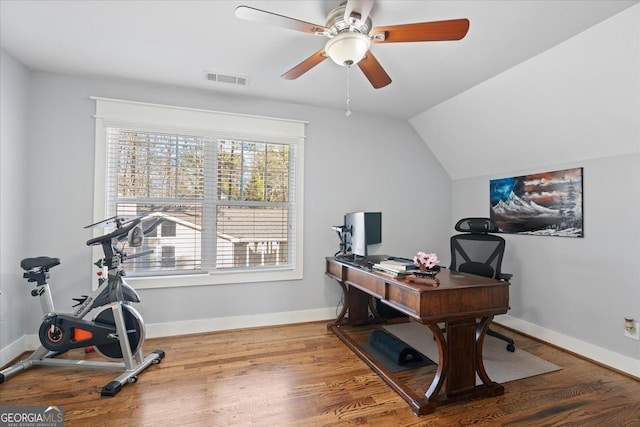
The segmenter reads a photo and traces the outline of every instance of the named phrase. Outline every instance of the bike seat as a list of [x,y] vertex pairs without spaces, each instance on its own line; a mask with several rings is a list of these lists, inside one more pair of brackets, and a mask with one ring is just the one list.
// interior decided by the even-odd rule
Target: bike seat
[[60,258],[53,258],[45,256],[39,256],[41,257],[27,258],[23,259],[20,264],[20,265],[26,272],[35,268],[46,268],[48,269],[60,264]]

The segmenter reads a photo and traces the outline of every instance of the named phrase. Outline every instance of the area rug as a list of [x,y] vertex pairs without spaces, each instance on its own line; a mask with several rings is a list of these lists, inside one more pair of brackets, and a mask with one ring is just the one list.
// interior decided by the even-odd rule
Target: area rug
[[[484,366],[489,378],[498,383],[503,383],[560,370],[560,367],[543,359],[516,347],[516,352],[507,352],[505,342],[491,336],[485,336],[483,351]],[[385,329],[424,355],[437,363],[438,359],[437,345],[428,327],[415,322],[384,325]],[[476,383],[481,384],[480,378],[476,376]]]

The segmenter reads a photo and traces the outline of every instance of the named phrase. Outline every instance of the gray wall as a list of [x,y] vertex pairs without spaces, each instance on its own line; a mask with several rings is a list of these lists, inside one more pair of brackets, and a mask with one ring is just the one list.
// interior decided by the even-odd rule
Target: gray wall
[[[324,257],[333,255],[338,247],[338,239],[330,226],[341,223],[344,212],[360,210],[383,211],[383,243],[374,247],[374,252],[410,256],[418,250],[429,250],[444,254],[448,251],[451,195],[450,179],[407,121],[354,113],[348,118],[344,112],[249,98],[221,96],[217,93],[102,78],[84,78],[41,72],[30,72],[28,106],[23,118],[28,124],[28,132],[22,142],[29,151],[29,169],[25,175],[29,198],[13,193],[6,195],[7,203],[28,203],[16,211],[28,225],[19,237],[24,240],[27,254],[59,256],[63,264],[53,269],[51,279],[56,307],[62,311],[69,311],[72,297],[89,291],[92,281],[91,252],[85,243],[92,233],[84,228],[93,219],[94,103],[89,97],[96,96],[251,114],[306,120],[304,234],[304,279],[297,281],[152,289],[140,290],[142,304],[138,306],[152,335],[196,332],[203,330],[334,317],[341,297],[338,285],[324,276]],[[29,298],[2,310],[9,320],[26,323],[24,330],[18,333],[2,330],[7,342],[18,340],[22,335],[35,335],[39,322],[39,305],[35,299]],[[16,258],[2,263],[3,289],[27,293]],[[2,74],[3,84],[13,85],[13,77]],[[16,159],[20,170],[28,166],[24,160]],[[3,244],[11,245],[4,237],[6,230],[3,223]],[[3,202],[7,183],[3,182]]]
[[[339,287],[324,276],[323,258],[337,250],[337,239],[330,226],[339,222],[344,211],[380,209],[383,213],[383,242],[377,252],[410,255],[417,250],[434,250],[448,263],[448,238],[457,217],[488,214],[488,181],[492,178],[580,166],[584,167],[585,238],[579,239],[507,235],[505,270],[515,274],[511,290],[511,312],[498,321],[640,377],[640,343],[623,337],[623,316],[640,319],[640,104],[640,7],[635,7],[615,18],[412,119],[413,129],[407,122],[355,113],[347,119],[345,112],[133,82],[29,72],[2,53],[1,87],[2,158],[0,228],[0,299],[3,320],[0,324],[0,356],[5,357],[25,335],[33,335],[37,329],[37,301],[19,296],[27,292],[17,265],[21,256],[49,254],[62,257],[63,265],[53,271],[57,305],[68,310],[71,297],[89,290],[91,281],[90,252],[83,244],[91,236],[82,227],[92,221],[93,108],[92,95],[209,109],[308,120],[305,174],[305,277],[301,281],[143,290],[141,312],[156,335],[308,319],[332,313],[340,299]],[[444,147],[459,138],[461,129],[480,146],[522,144],[515,163],[487,158],[492,170],[452,181],[423,142]],[[623,48],[632,50],[591,75],[590,86],[576,87],[575,82],[604,51]],[[615,88],[616,104],[586,98],[598,84]],[[553,145],[547,160],[529,155],[539,142]],[[456,160],[470,169],[483,159],[459,154]],[[439,125],[421,127],[422,120]],[[633,147],[630,151],[619,153],[619,147]],[[583,127],[595,128],[597,132],[585,133]]]
[[[570,348],[570,339],[575,339],[640,361],[640,343],[623,337],[623,317],[628,316],[640,319],[640,226],[638,222],[640,215],[640,154],[635,154],[559,164],[548,164],[542,171],[538,168],[513,172],[519,174],[578,167],[584,167],[584,238],[576,238],[506,235],[507,249],[503,271],[515,274],[511,287],[509,316],[520,321],[528,322],[539,329],[536,334],[554,332],[566,336],[557,343]],[[488,213],[489,180],[502,176],[490,175],[455,181],[453,187],[453,216],[461,216]]]
[[0,235],[0,352],[24,334],[24,323],[23,312],[28,296],[24,286],[16,286],[17,278],[21,276],[19,269],[19,261],[27,253],[26,237],[29,232],[29,225],[26,219],[29,194],[30,189],[27,183],[28,176],[26,167],[29,161],[27,156],[28,144],[27,134],[29,85],[27,69],[4,52],[0,50]]
[[[489,212],[489,179],[578,167],[584,167],[584,238],[570,238],[506,235],[507,243],[504,271],[514,273],[510,296],[511,311],[498,321],[640,377],[640,342],[625,338],[623,333],[624,317],[640,318],[640,133],[640,6],[636,6],[544,53],[412,119],[414,125],[428,145],[443,147],[460,138],[472,138],[478,147],[505,147],[472,168],[477,171],[490,171],[454,180],[452,186],[452,219],[468,216],[487,216]],[[455,120],[465,126],[442,126]],[[424,123],[441,123],[437,129]]]

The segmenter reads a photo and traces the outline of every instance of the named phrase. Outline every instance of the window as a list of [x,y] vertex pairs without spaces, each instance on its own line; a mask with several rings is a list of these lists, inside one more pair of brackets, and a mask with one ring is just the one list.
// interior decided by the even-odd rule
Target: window
[[291,121],[95,98],[97,103],[96,126],[96,210],[106,218],[114,215],[143,216],[143,228],[148,231],[142,251],[153,250],[153,255],[132,259],[126,266],[137,287],[146,287],[293,279],[302,277],[302,161],[304,123]]
[[176,227],[177,223],[172,221],[166,221],[162,223],[161,230],[161,235],[164,237],[175,237],[176,235]]
[[161,250],[162,260],[162,267],[176,267],[175,246],[162,246]]

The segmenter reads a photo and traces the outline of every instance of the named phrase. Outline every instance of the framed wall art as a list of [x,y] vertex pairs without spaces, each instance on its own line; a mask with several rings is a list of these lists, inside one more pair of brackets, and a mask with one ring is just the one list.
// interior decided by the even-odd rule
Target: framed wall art
[[490,180],[490,217],[498,226],[502,233],[573,237],[583,237],[583,168],[569,169]]

